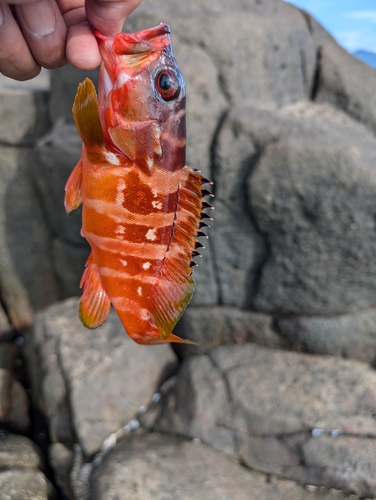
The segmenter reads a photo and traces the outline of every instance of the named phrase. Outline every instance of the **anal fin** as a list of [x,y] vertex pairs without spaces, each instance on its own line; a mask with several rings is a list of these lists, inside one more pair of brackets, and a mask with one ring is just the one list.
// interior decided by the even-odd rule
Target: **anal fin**
[[83,294],[79,303],[79,316],[84,326],[90,329],[94,329],[102,325],[106,320],[110,311],[111,303],[107,294],[103,287],[98,268],[94,261],[91,253],[86,263],[86,267],[80,283],[80,287],[83,287]]
[[80,159],[76,166],[73,170],[66,184],[65,189],[65,209],[68,214],[73,210],[77,208],[81,205],[82,201],[81,193],[82,173],[82,160]]

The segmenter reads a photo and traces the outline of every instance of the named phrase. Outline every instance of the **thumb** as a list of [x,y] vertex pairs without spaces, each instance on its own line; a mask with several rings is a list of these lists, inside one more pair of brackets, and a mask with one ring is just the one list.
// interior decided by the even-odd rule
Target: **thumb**
[[142,0],[119,0],[115,1],[111,0],[86,0],[85,4],[86,14],[89,21],[93,27],[106,36],[113,36],[120,32],[126,19],[136,8]]

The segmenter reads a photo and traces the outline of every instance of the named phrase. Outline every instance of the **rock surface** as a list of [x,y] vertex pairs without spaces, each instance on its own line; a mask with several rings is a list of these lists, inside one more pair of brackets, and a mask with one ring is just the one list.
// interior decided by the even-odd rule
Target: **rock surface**
[[41,455],[40,451],[34,443],[24,436],[7,434],[0,436],[0,500],[44,500],[51,499],[53,495],[53,489],[51,484],[41,471],[42,465]]
[[11,470],[0,471],[0,500],[48,500],[52,499],[52,487],[42,472],[36,470],[26,469],[17,469]]
[[375,474],[376,466],[376,425],[374,417],[376,410],[376,373],[366,365],[353,361],[347,361],[334,358],[311,356],[262,348],[249,344],[244,346],[218,347],[205,356],[187,358],[179,370],[176,386],[166,399],[160,416],[155,426],[159,430],[201,439],[215,447],[239,457],[247,466],[270,473],[276,473],[303,483],[325,486],[364,496],[376,496]]
[[111,312],[107,322],[99,329],[90,331],[83,326],[78,317],[77,307],[78,303],[77,299],[71,299],[38,314],[32,334],[32,367],[33,389],[41,411],[48,416],[51,441],[71,446],[77,439],[87,457],[99,451],[104,439],[124,425],[136,415],[140,406],[148,403],[163,381],[175,369],[176,359],[169,345],[156,346],[152,349],[134,343],[126,334],[115,313]]
[[[114,500],[119,498],[119,494],[130,500],[163,500],[180,498],[178,500],[200,500],[204,498],[208,500],[228,499],[235,500],[273,500],[277,498],[283,500],[328,500],[334,497],[328,492],[309,492],[299,485],[287,480],[278,480],[272,476],[268,481],[265,476],[253,471],[248,471],[229,456],[216,451],[201,443],[189,441],[170,436],[150,434],[122,442],[108,454],[103,463],[94,471],[90,483],[90,497],[94,500]],[[344,495],[339,495],[334,498],[343,499]]]
[[0,435],[0,469],[4,469],[12,467],[31,468],[41,468],[42,464],[40,452],[35,444],[29,439],[20,435],[7,434],[7,435]]
[[0,421],[2,425],[6,425],[17,431],[26,432],[29,430],[30,423],[29,414],[29,407],[28,400],[25,389],[18,381],[13,378],[8,370],[2,369],[0,367]]

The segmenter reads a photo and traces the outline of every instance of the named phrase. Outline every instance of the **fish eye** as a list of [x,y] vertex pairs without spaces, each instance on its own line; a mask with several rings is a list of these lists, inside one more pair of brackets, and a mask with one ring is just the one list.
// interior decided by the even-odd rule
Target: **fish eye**
[[155,86],[162,99],[166,101],[170,101],[178,97],[180,90],[180,82],[178,76],[173,71],[166,69],[162,69],[157,75],[155,79]]

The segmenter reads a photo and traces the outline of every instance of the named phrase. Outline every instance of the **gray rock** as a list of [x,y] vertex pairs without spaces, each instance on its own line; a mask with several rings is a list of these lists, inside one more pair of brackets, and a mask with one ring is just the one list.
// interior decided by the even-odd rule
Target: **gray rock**
[[13,379],[8,370],[0,369],[0,422],[18,431],[27,432],[30,424],[28,399],[24,388],[19,382]]
[[243,344],[250,342],[275,348],[282,348],[288,345],[285,340],[274,327],[273,322],[273,318],[269,315],[252,312],[229,306],[221,306],[209,307],[204,306],[200,307],[189,307],[177,325],[174,331],[177,335],[196,341],[198,345],[175,345],[174,349],[185,357],[189,355],[194,355],[207,353],[212,349],[221,345]]
[[89,244],[85,244],[86,240],[82,242],[86,246],[78,246],[70,244],[59,238],[54,238],[52,251],[56,272],[62,287],[62,293],[64,298],[80,295],[82,292],[79,287],[82,275],[84,271],[86,261],[90,252]]
[[[7,338],[9,333],[12,331],[12,327],[6,312],[5,312],[4,308],[0,305],[0,340],[3,338]],[[1,359],[1,355],[0,353],[0,357]]]
[[29,469],[12,469],[5,471],[0,471],[0,500],[48,500],[52,498],[53,492],[52,486],[43,473],[37,470]]
[[[200,238],[201,242],[205,247],[205,249],[201,249],[201,254],[204,258],[197,257],[195,260],[197,264],[193,269],[193,277],[195,281],[195,288],[193,296],[191,300],[190,307],[197,306],[208,306],[217,304],[219,300],[219,289],[216,278],[216,272],[214,260],[214,254],[213,243],[210,239]],[[210,229],[205,232],[210,234]]]
[[152,396],[164,379],[175,367],[176,359],[169,345],[163,345],[152,347],[135,344],[126,334],[115,313],[112,311],[107,321],[101,328],[91,331],[86,329],[79,320],[77,311],[78,299],[71,299],[60,304],[53,306],[38,314],[32,335],[34,373],[33,378],[35,390],[40,392],[41,405],[50,420],[50,434],[54,442],[68,443],[73,436],[69,428],[69,423],[87,457],[97,452],[105,438],[135,417],[140,406],[148,403]]
[[[165,435],[151,434],[122,442],[108,454],[103,463],[94,472],[90,481],[91,485],[90,497],[94,500],[114,500],[120,498],[126,498],[130,500],[165,500],[169,499],[196,500],[204,498],[208,500],[228,499],[235,500],[255,499],[272,500],[329,500],[333,496],[327,492],[309,492],[299,485],[290,481],[271,477],[267,480],[266,476],[253,471],[247,471],[230,457],[214,450],[203,444]],[[344,495],[339,495],[334,498],[343,499]]]
[[10,372],[15,373],[15,364],[17,353],[17,347],[15,343],[9,342],[0,342],[0,368],[1,368]]
[[[201,439],[215,447],[239,457],[248,466],[267,472],[273,472],[304,483],[335,488],[365,496],[376,496],[376,485],[374,481],[376,428],[374,416],[376,409],[376,373],[365,364],[328,357],[312,356],[266,349],[248,344],[243,346],[221,347],[215,349],[207,356],[189,358],[185,360],[178,374],[176,386],[164,402],[160,418],[155,425],[155,429]],[[321,446],[313,443],[317,436],[330,436],[331,441],[321,441]],[[364,443],[364,456],[360,455]]]
[[51,89],[50,112],[51,117],[54,124],[62,120],[73,124],[72,107],[77,90],[78,84],[88,77],[97,85],[98,75],[98,69],[90,71],[79,70],[68,64],[61,68],[50,71],[51,81]]
[[376,131],[376,97],[372,90],[376,83],[376,71],[372,68],[352,56],[340,46],[334,43],[328,43],[323,46],[320,52],[316,88],[314,95],[315,101],[322,103],[329,103],[337,108],[345,111],[350,116],[364,124],[375,133]]
[[50,124],[48,110],[48,105],[49,93],[46,91],[16,88],[10,89],[5,89],[0,86],[0,108],[1,112],[0,129],[0,139],[1,143],[9,145],[29,145],[41,137],[48,131]]
[[59,295],[58,286],[54,276],[50,254],[50,238],[46,228],[41,210],[33,189],[30,174],[31,150],[27,148],[17,148],[1,146],[0,181],[0,275],[1,299],[14,326],[19,329],[27,327],[32,323],[34,311],[49,304],[57,299]]
[[73,465],[74,459],[74,455],[73,451],[68,448],[61,443],[54,443],[49,446],[49,457],[50,463],[55,473],[56,480],[60,486],[68,496],[69,500],[74,499],[74,495],[71,486],[71,473]]
[[[142,3],[130,17],[125,26],[130,31],[142,29],[158,23],[161,18],[172,27],[173,46],[179,46],[174,37],[192,47],[199,47],[204,50],[217,67],[222,94],[230,104],[251,104],[257,107],[280,107],[309,97],[315,65],[315,47],[312,41],[306,21],[300,11],[288,4],[278,1],[264,3],[239,1],[231,3],[198,1],[185,4],[166,1],[162,6],[155,1],[149,0]],[[179,62],[184,70],[184,60]]]
[[363,127],[356,124],[333,127],[332,133],[328,132],[328,123],[315,130],[314,122],[311,118],[311,133],[295,134],[279,140],[265,148],[249,180],[249,198],[255,221],[269,243],[269,254],[264,264],[254,302],[255,308],[283,313],[327,315],[344,313],[374,306],[374,279],[376,240],[374,235],[373,194],[376,182],[376,176],[373,166],[376,160],[375,148],[376,141]]
[[64,206],[65,185],[71,172],[77,163],[81,155],[82,143],[74,124],[66,124],[60,120],[55,125],[51,132],[38,143],[36,150],[36,160],[33,165],[34,180],[40,194],[45,214],[49,224],[50,231],[56,236],[76,246],[85,246],[84,239],[80,236],[81,222],[81,212],[80,208],[67,215]]
[[29,401],[25,390],[23,386],[17,380],[12,380],[10,390],[10,404],[9,413],[7,419],[8,423],[15,429],[19,431],[26,432],[28,431],[30,426],[29,407]]
[[310,317],[306,316],[285,318],[278,318],[277,323],[277,328],[291,349],[317,354],[329,354],[335,356],[340,356],[374,364],[376,360],[376,316],[375,309],[345,315],[329,317]]
[[0,469],[5,469],[13,467],[28,468],[42,468],[42,463],[39,449],[37,447],[31,440],[24,436],[8,434],[0,436]]
[[[301,103],[278,111],[259,111],[252,108],[233,108],[219,133],[214,180],[218,180],[216,192],[216,221],[222,218],[212,231],[222,300],[226,304],[253,307],[260,311],[278,314],[337,314],[373,307],[374,242],[372,200],[374,188],[375,139],[365,128],[328,106]],[[225,218],[225,213],[234,213],[233,219]],[[226,167],[232,161],[233,169]]]

